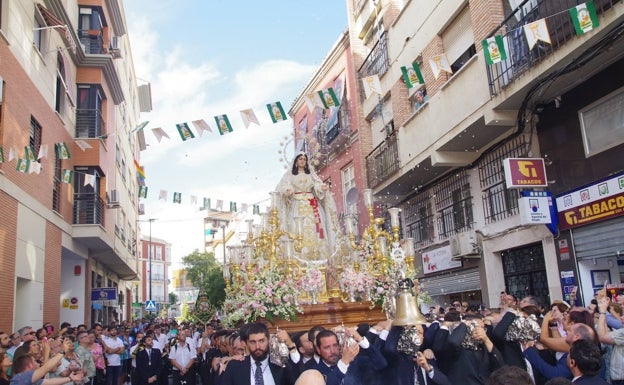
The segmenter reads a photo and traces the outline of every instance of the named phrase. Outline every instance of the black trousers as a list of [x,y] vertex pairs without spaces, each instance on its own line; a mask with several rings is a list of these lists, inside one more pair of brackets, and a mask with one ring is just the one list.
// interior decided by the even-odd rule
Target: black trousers
[[178,370],[172,370],[172,373],[173,385],[195,385],[196,375],[195,370],[192,366],[189,370],[185,375],[181,375],[180,371]]

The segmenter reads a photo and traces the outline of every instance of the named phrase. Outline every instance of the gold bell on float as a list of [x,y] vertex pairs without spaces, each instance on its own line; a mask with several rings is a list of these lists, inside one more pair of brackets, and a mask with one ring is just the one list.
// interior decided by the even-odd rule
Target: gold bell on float
[[405,326],[426,323],[426,319],[420,312],[416,296],[412,292],[412,288],[414,285],[411,279],[407,278],[399,281],[398,286],[397,293],[395,297],[396,301],[396,307],[395,318],[392,323],[393,326]]

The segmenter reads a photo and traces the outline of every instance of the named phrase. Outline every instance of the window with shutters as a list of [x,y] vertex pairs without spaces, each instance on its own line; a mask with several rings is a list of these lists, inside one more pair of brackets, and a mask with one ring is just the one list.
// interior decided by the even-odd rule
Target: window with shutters
[[444,47],[444,51],[453,72],[457,72],[470,58],[476,54],[476,49],[475,47],[469,7],[465,7],[461,12],[447,29],[443,32],[442,37]]
[[42,127],[34,117],[31,117],[29,145],[35,157],[38,157],[39,152],[42,142]]
[[355,175],[353,162],[347,166],[341,170],[341,178],[342,186],[343,202],[344,212],[348,212],[348,208],[347,195],[350,189],[355,187]]

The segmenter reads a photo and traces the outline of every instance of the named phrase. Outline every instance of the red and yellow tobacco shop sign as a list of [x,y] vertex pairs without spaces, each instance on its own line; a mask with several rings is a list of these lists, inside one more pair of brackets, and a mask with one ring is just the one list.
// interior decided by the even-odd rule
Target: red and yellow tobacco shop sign
[[559,222],[559,230],[565,230],[619,216],[624,215],[624,174],[622,174],[611,178],[561,195],[556,199]]
[[503,164],[505,173],[505,177],[507,188],[513,189],[516,188],[545,187],[548,185],[546,175],[544,159],[540,158],[508,158],[503,160]]

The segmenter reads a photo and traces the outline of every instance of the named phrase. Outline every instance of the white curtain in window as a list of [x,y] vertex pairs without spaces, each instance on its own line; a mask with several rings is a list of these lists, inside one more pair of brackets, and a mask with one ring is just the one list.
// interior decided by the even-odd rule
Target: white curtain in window
[[472,27],[469,7],[465,7],[461,12],[443,33],[442,36],[445,53],[449,63],[450,64],[454,63],[474,42],[474,37]]

